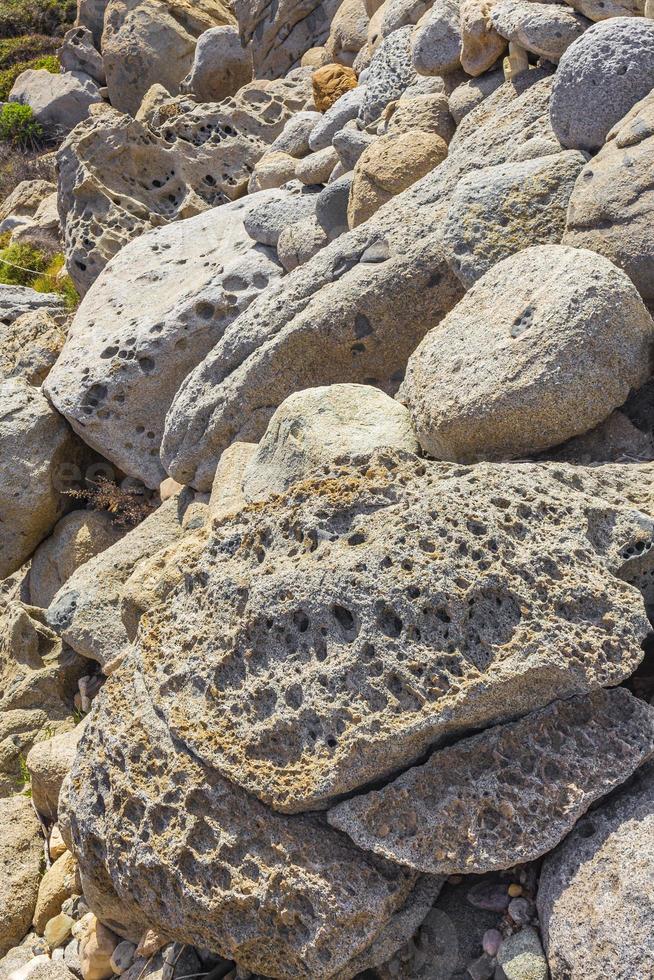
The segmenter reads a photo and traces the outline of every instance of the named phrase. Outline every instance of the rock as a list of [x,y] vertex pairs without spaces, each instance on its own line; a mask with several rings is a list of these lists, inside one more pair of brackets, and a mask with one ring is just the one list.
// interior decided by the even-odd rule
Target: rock
[[0,285],[0,323],[6,325],[11,324],[20,316],[42,310],[53,316],[59,316],[65,314],[65,304],[60,294],[48,293],[41,293],[29,287],[9,285]]
[[564,146],[593,152],[601,148],[610,129],[624,117],[635,104],[649,93],[654,61],[654,22],[645,18],[618,17],[594,25],[572,44],[562,56],[554,80],[551,103],[551,120],[554,131]]
[[289,118],[281,133],[273,142],[270,148],[271,152],[282,152],[296,158],[306,156],[310,151],[310,136],[324,117],[319,112],[309,110],[299,112]]
[[27,69],[18,76],[8,97],[9,101],[28,105],[32,108],[35,119],[47,132],[60,134],[70,132],[77,124],[88,116],[89,106],[102,101],[96,84],[90,76],[78,71],[55,74],[43,69]]
[[104,28],[102,36],[102,52],[110,103],[118,110],[135,114],[145,93],[153,83],[162,84],[169,92],[176,94],[182,81],[192,66],[197,38],[211,27],[233,24],[233,16],[227,5],[220,0],[202,0],[196,4],[187,0],[112,0],[108,1],[104,18]]
[[415,71],[422,75],[441,75],[455,70],[460,66],[462,46],[459,0],[435,0],[434,4],[418,23],[414,31],[411,45],[412,61]]
[[434,133],[448,144],[455,132],[455,125],[449,110],[447,97],[443,93],[421,95],[410,98],[405,95],[397,102],[388,107],[390,111],[385,132],[390,135],[397,135],[409,132],[414,130]]
[[[557,845],[594,802],[614,789],[654,754],[654,709],[620,688],[551,704],[514,723],[496,726],[434,753],[424,765],[408,770],[382,789],[349,799],[328,812],[328,823],[349,835],[359,847],[417,870],[433,874],[482,873],[536,860]],[[498,631],[503,628],[502,613],[498,610]]]
[[592,24],[586,18],[557,3],[538,3],[531,0],[498,0],[490,9],[490,20],[495,30],[500,36],[541,57],[555,62],[559,60],[565,51]]
[[0,801],[0,824],[3,828],[0,837],[0,867],[2,871],[0,878],[0,957],[4,957],[9,950],[20,943],[29,930],[38,892],[41,862],[43,853],[39,822],[28,798],[22,795],[14,795]]
[[[280,195],[266,191],[144,235],[121,250],[85,297],[76,314],[61,356],[45,382],[49,398],[85,441],[130,474],[155,489],[166,475],[159,460],[159,447],[166,413],[183,379],[219,339],[225,329],[282,270],[271,251],[253,244],[242,223],[253,208]],[[184,253],[183,284],[179,277],[179,254]]]
[[338,154],[341,163],[346,171],[351,171],[366,148],[375,141],[376,137],[370,134],[360,131],[354,126],[346,126],[334,135],[332,143]]
[[54,862],[59,857],[67,850],[57,823],[54,823],[50,832],[48,843],[48,851],[50,859]]
[[373,55],[365,80],[366,93],[357,117],[364,126],[368,125],[378,118],[389,103],[400,97],[405,90],[416,80],[416,72],[411,61],[411,38],[412,28],[409,26],[402,28],[383,40]]
[[306,185],[312,185],[325,184],[328,180],[333,169],[339,161],[336,151],[333,147],[329,146],[324,149],[312,153],[297,162],[295,169],[295,177]]
[[74,729],[35,743],[30,750],[26,758],[26,765],[29,772],[33,803],[39,813],[48,821],[56,820],[59,794],[64,779],[72,766],[83,727],[83,723],[79,723]]
[[[273,812],[184,749],[152,706],[140,671],[130,658],[104,688],[102,699],[89,724],[72,775],[65,809],[69,835],[79,856],[86,891],[87,881],[121,895],[124,909],[141,909],[162,937],[213,950],[260,974],[329,978],[370,945],[409,896],[416,877],[389,863],[369,859],[343,836],[323,825],[312,814],[290,818]],[[234,892],[233,881],[243,881],[243,892]],[[117,792],[124,802],[119,809]],[[98,765],[100,750],[105,760]]]
[[296,166],[297,160],[289,154],[277,151],[271,151],[259,159],[255,165],[248,184],[248,192],[251,194],[266,190],[279,188],[295,177]]
[[381,36],[385,38],[404,26],[417,24],[420,19],[430,6],[428,0],[387,0],[382,5]]
[[265,5],[251,0],[233,0],[231,6],[238,22],[239,31],[245,44],[251,48],[254,62],[254,76],[259,79],[273,79],[284,76],[311,49],[324,44],[328,37],[330,26],[339,4],[339,0],[282,0],[278,3]]
[[63,70],[69,72],[81,72],[89,76],[100,86],[104,86],[107,82],[102,58],[94,43],[93,35],[87,27],[81,25],[71,28],[64,36],[62,44],[58,51],[58,56]]
[[[642,658],[641,642],[648,629],[641,595],[607,570],[626,566],[624,557],[606,558],[589,549],[588,518],[582,502],[545,469],[519,468],[512,464],[483,469],[429,463],[398,451],[384,450],[348,465],[328,467],[267,507],[245,508],[190,555],[175,589],[142,620],[137,643],[146,664],[147,687],[160,715],[199,758],[276,809],[291,813],[324,806],[415,761],[439,739],[522,715],[554,700],[622,681]],[[592,496],[594,543],[613,525],[613,543],[604,536],[602,546],[634,550],[651,532],[651,520],[632,511],[619,512]],[[565,555],[577,546],[579,557],[570,576],[564,575],[557,557],[565,539]],[[491,572],[484,556],[487,541],[498,544]],[[585,645],[573,665],[567,652],[583,635]],[[649,558],[638,573],[635,564],[629,581],[645,581]],[[223,650],[209,657],[217,632],[226,637]],[[515,533],[522,536],[518,565],[513,561]],[[519,501],[518,491],[537,501],[532,510]],[[205,727],[192,724],[201,701]],[[186,634],[196,638],[191,651],[184,648]],[[565,592],[554,589],[553,566]],[[424,594],[435,596],[425,614]],[[506,531],[509,517],[520,526]],[[551,513],[551,523],[533,516]],[[453,534],[452,519],[462,531]]]
[[40,545],[33,556],[30,572],[30,597],[32,605],[46,608],[59,590],[77,568],[122,538],[126,531],[117,525],[109,513],[89,510],[77,510],[63,517],[56,525],[51,536]]
[[121,654],[128,645],[129,639],[121,614],[124,585],[140,562],[151,557],[183,536],[182,519],[188,502],[174,496],[116,543],[77,569],[56,595],[47,612],[48,620],[70,646],[82,655],[105,665]]
[[491,12],[497,0],[460,0],[461,65],[467,74],[477,77],[488,71],[506,51],[506,39],[499,34],[491,19]]
[[488,956],[495,957],[503,940],[502,934],[496,928],[485,931],[482,942],[483,950]]
[[308,389],[289,396],[275,412],[263,437],[243,474],[243,491],[247,501],[261,500],[273,494],[282,494],[294,484],[303,481],[312,471],[331,464],[342,455],[366,453],[378,447],[392,447],[417,453],[418,447],[406,409],[377,389],[360,385],[339,384],[328,387]]
[[279,260],[287,272],[307,262],[328,243],[327,235],[313,215],[284,229],[279,236],[277,248]]
[[52,408],[40,390],[29,385],[23,378],[15,377],[0,382],[0,493],[2,500],[0,527],[0,576],[4,577],[17,570],[52,529],[67,508],[70,500],[61,492],[65,487],[65,474],[81,460],[79,444],[64,421]]
[[467,82],[456,87],[449,97],[449,110],[457,126],[465,116],[504,83],[504,75],[501,69],[487,72],[478,78],[472,79]]
[[592,21],[599,21],[615,17],[633,17],[643,15],[644,11],[644,0],[603,0],[602,4],[597,3],[597,0],[564,0],[571,6]]
[[63,913],[59,913],[47,921],[44,931],[44,938],[52,951],[61,946],[70,938],[71,930],[74,921],[70,916]]
[[0,206],[0,233],[12,230],[29,218],[33,217],[41,203],[56,190],[56,184],[44,179],[22,180],[4,200]]
[[132,965],[135,957],[136,945],[127,941],[122,941],[115,947],[111,956],[110,963],[113,973],[120,976]]
[[324,113],[332,107],[343,95],[357,86],[357,76],[353,69],[343,65],[335,64],[328,64],[316,70],[313,74],[312,81],[314,101],[316,108],[319,112]]
[[250,209],[244,217],[244,228],[253,240],[261,244],[276,248],[280,235],[284,229],[315,214],[317,198],[315,188],[306,188],[302,185],[295,183],[274,196],[264,194],[264,200]]
[[0,381],[15,377],[24,379],[29,385],[40,386],[56,361],[65,341],[65,334],[59,325],[46,311],[37,309],[33,312],[22,314],[9,323],[0,322]]
[[41,251],[50,252],[60,252],[62,242],[58,208],[58,195],[55,191],[40,203],[32,219],[28,219],[20,224],[12,231],[11,242],[29,244]]
[[647,974],[652,958],[652,902],[651,883],[653,858],[650,844],[654,817],[654,766],[650,763],[620,792],[587,815],[559,847],[544,862],[538,893],[538,907],[544,944],[552,976],[558,980],[568,974],[584,980],[604,974],[625,980]]
[[616,410],[602,423],[586,433],[569,440],[556,449],[547,451],[547,458],[577,463],[582,466],[597,462],[603,463],[654,460],[654,443],[651,432],[641,431],[622,410]]
[[77,862],[71,852],[67,851],[47,869],[40,882],[33,920],[34,929],[42,936],[49,920],[60,913],[63,902],[72,895],[82,893],[77,872]]
[[537,931],[533,927],[529,926],[509,936],[502,942],[497,958],[498,965],[502,968],[504,977],[508,980],[548,980],[549,976],[548,966]]
[[568,203],[577,178],[587,162],[583,154],[573,150],[538,158],[484,169],[462,178],[453,192],[443,230],[444,241],[451,252],[451,265],[467,289],[499,261],[529,246],[560,243],[564,233]]
[[652,152],[654,148],[654,100],[650,94],[638,104],[609,132],[605,146],[585,167],[575,185],[570,201],[563,241],[575,247],[588,248],[605,256],[629,275],[646,303],[654,301],[654,255],[648,230],[649,226],[647,201],[654,171]]
[[315,207],[315,215],[318,223],[324,231],[328,239],[332,240],[348,230],[347,210],[352,182],[352,173],[346,173],[323,188],[317,196]]
[[364,0],[344,0],[338,7],[331,23],[330,30],[325,46],[330,61],[337,61],[344,65],[351,65],[355,56],[367,42],[367,33],[369,22],[368,12]]
[[114,975],[112,964],[112,956],[119,943],[119,937],[94,917],[88,928],[80,939],[79,952],[82,975],[82,980],[110,980]]
[[233,95],[243,86],[252,81],[253,75],[252,53],[250,49],[243,49],[237,28],[227,24],[207,29],[198,38],[190,72],[180,84],[181,91],[192,93],[198,102],[219,102],[223,99]]
[[222,455],[217,467],[210,496],[209,507],[212,518],[217,522],[236,513],[247,503],[242,487],[245,470],[249,462],[257,451],[257,444],[237,442],[228,447]]
[[324,150],[332,146],[335,135],[340,132],[349,121],[355,119],[365,99],[367,90],[366,86],[359,85],[345,93],[325,111],[309,136],[309,146],[312,151]]
[[439,326],[426,337],[409,360],[405,379],[399,397],[410,409],[422,449],[434,457],[465,461],[529,455],[591,429],[625,401],[631,388],[638,388],[649,377],[654,325],[628,277],[609,262],[589,251],[556,245],[541,245],[526,249],[494,265]]
[[447,145],[437,134],[418,130],[411,131],[397,135],[382,136],[364,151],[355,167],[348,206],[348,224],[351,229],[368,220],[383,204],[418,180],[444,160],[447,155]]

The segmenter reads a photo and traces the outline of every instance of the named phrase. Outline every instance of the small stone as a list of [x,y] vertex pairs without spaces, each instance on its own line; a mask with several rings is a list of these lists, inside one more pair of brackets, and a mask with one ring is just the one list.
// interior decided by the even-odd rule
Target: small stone
[[495,960],[488,955],[484,954],[467,966],[467,972],[473,980],[490,980],[493,976],[495,972]]
[[521,896],[523,892],[523,889],[521,885],[517,883],[511,883],[508,888],[508,894],[511,898],[515,898]]
[[469,889],[466,896],[468,903],[477,908],[499,912],[504,912],[508,907],[510,899],[506,889],[500,884],[496,882],[481,882]]
[[45,926],[44,937],[51,949],[55,949],[60,946],[70,937],[74,920],[68,915],[62,912],[49,920]]
[[492,957],[496,956],[499,948],[503,940],[502,934],[496,929],[489,929],[484,934],[482,941],[482,946],[484,951],[487,955]]
[[116,935],[93,916],[93,921],[89,921],[89,926],[87,931],[80,939],[79,953],[83,980],[108,980],[114,973],[111,962],[112,955],[120,940]]
[[516,897],[511,900],[508,909],[508,913],[515,923],[522,925],[528,924],[532,917],[533,911],[532,903],[524,897]]
[[[538,934],[533,927],[527,927],[504,940],[498,952],[497,961],[503,972],[501,976],[507,980],[547,980],[549,974],[548,967]],[[610,975],[602,970],[597,977]],[[564,976],[556,973],[556,978]]]
[[58,824],[56,822],[51,829],[48,844],[50,858],[53,862],[65,852],[67,848],[61,834]]
[[352,68],[338,64],[328,64],[315,71],[312,78],[314,101],[318,111],[325,113],[343,94],[357,86],[357,75]]
[[131,966],[134,961],[136,949],[136,945],[128,941],[123,941],[116,946],[111,956],[111,965],[113,972],[117,975],[121,975]]

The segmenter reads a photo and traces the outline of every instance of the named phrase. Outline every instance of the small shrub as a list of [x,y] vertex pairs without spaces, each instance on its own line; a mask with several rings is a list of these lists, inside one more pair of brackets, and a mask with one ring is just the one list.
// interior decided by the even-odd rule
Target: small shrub
[[32,149],[7,141],[0,141],[0,199],[4,200],[15,188],[21,181],[42,179],[52,182],[56,179],[51,155],[41,156]]
[[[16,63],[29,61],[42,56],[55,54],[61,43],[60,39],[48,35],[28,34],[16,37],[0,38],[0,69],[5,69]],[[0,0],[0,7],[3,1]]]
[[37,34],[54,36],[63,34],[68,27],[72,25],[76,15],[76,0],[3,0],[0,4],[0,36],[5,38],[30,34]]
[[42,274],[34,279],[31,284],[34,289],[40,292],[55,292],[60,294],[64,300],[67,310],[72,311],[78,306],[80,298],[73,282],[69,275],[60,275],[65,264],[65,256],[61,253],[57,253],[51,258]]
[[39,123],[35,120],[30,106],[12,102],[4,104],[0,112],[0,139],[7,140],[18,145],[28,147],[36,147],[43,136],[43,130]]
[[45,255],[29,245],[16,243],[9,245],[0,251],[0,284],[7,285],[32,286],[36,276],[46,271],[48,261]]
[[0,70],[0,101],[6,101],[18,76],[28,69],[44,69],[54,74],[59,74],[61,66],[58,58],[54,53],[40,56],[28,61],[14,63],[8,67]]
[[87,501],[91,509],[110,512],[113,516],[115,522],[119,527],[132,528],[142,521],[155,510],[155,505],[149,497],[145,497],[141,490],[122,487],[102,477],[89,489],[67,491],[68,495],[77,499],[83,499]]

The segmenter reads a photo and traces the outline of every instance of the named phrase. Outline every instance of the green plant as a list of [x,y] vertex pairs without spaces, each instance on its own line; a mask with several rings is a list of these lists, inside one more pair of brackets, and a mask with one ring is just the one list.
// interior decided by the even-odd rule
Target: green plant
[[0,0],[0,37],[6,38],[28,34],[61,35],[74,20],[76,13],[76,0]]
[[44,69],[54,74],[59,73],[61,66],[58,57],[53,54],[45,54],[37,57],[28,61],[18,62],[13,64],[6,68],[0,70],[0,101],[5,101],[8,97],[18,76],[28,69]]
[[34,289],[40,292],[55,292],[60,294],[64,300],[67,309],[72,311],[78,306],[80,298],[73,282],[69,275],[61,275],[65,264],[65,256],[61,253],[57,253],[51,258],[42,274],[34,279],[31,284]]
[[35,147],[43,136],[43,130],[40,124],[35,120],[30,106],[12,102],[4,104],[0,112],[0,138],[21,146],[28,146]]
[[4,200],[22,180],[45,180],[51,182],[56,180],[52,158],[50,154],[40,155],[32,149],[7,141],[0,140],[0,200]]
[[9,244],[0,251],[0,284],[9,285],[32,286],[36,275],[44,273],[49,262],[45,255],[28,244]]
[[18,787],[19,791],[24,792],[27,796],[31,797],[32,793],[31,788],[31,775],[27,766],[25,754],[20,753],[18,757],[19,768]]

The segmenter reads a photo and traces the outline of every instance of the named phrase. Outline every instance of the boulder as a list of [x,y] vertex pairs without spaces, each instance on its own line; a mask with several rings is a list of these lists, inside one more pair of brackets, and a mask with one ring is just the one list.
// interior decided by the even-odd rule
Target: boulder
[[425,13],[418,23],[413,33],[411,44],[412,63],[416,72],[422,75],[441,75],[453,71],[459,67],[461,62],[462,43],[459,0],[436,0],[430,9]]
[[[120,251],[86,295],[75,316],[64,349],[46,381],[48,396],[84,440],[125,471],[155,489],[166,475],[158,458],[166,413],[183,379],[218,341],[227,327],[267,285],[280,276],[282,271],[273,252],[252,242],[242,221],[251,210],[280,195],[269,190],[158,229],[135,240]],[[183,252],[183,278],[180,282],[180,256]]]
[[325,149],[313,152],[297,162],[295,169],[295,175],[304,185],[317,185],[327,183],[332,172],[339,162],[336,150],[329,145]]
[[581,172],[570,199],[563,242],[572,246],[590,249],[603,255],[628,274],[647,303],[654,301],[654,250],[649,232],[650,222],[649,195],[654,172],[654,98],[650,95],[638,103],[609,133],[606,144]]
[[26,286],[0,285],[0,323],[7,325],[12,324],[20,316],[37,311],[43,311],[55,316],[65,316],[65,304],[61,295],[54,293],[43,293]]
[[160,719],[191,755],[277,810],[292,813],[326,807],[339,798],[418,762],[427,748],[447,737],[496,724],[573,695],[616,684],[631,674],[643,655],[641,644],[649,629],[641,593],[623,580],[646,581],[652,558],[632,563],[625,555],[642,556],[653,533],[652,519],[627,507],[619,509],[586,491],[558,478],[562,465],[462,467],[428,462],[398,450],[385,449],[328,467],[265,506],[248,507],[223,520],[185,561],[176,586],[142,619],[136,643],[144,685]]
[[218,102],[235,94],[243,86],[252,81],[253,74],[252,53],[250,49],[244,49],[237,29],[230,25],[210,28],[202,33],[197,41],[191,70],[180,85],[182,91],[192,93],[197,102]]
[[359,110],[358,119],[362,125],[367,126],[380,116],[387,105],[401,96],[404,91],[416,80],[416,72],[412,63],[411,52],[411,36],[413,28],[407,25],[383,40],[375,52],[366,73],[365,84],[366,89],[364,98]]
[[504,74],[501,68],[486,72],[478,78],[472,79],[456,87],[449,97],[449,110],[457,126],[463,118],[505,82]]
[[313,48],[322,46],[327,39],[333,18],[340,4],[340,0],[281,0],[277,3],[271,4],[256,0],[232,0],[231,7],[237,19],[239,31],[245,45],[252,49],[255,79],[274,79],[283,77]]
[[53,366],[64,344],[65,335],[63,330],[44,308],[36,311],[23,313],[10,323],[0,322],[0,382],[13,377],[22,378],[30,385],[40,386]]
[[218,521],[236,513],[247,504],[242,486],[245,469],[257,450],[257,444],[237,442],[228,447],[222,455],[217,467],[210,495],[209,508],[213,520]]
[[328,110],[347,92],[357,87],[357,76],[353,69],[343,65],[335,64],[328,64],[314,71],[312,79],[313,95],[316,108],[319,112],[324,113]]
[[[408,770],[382,789],[354,797],[328,811],[329,824],[348,834],[359,847],[411,868],[432,874],[483,873],[533,861],[554,848],[595,801],[615,789],[654,754],[654,709],[622,688],[555,702],[513,723],[497,726],[433,753],[424,765]],[[496,627],[499,633],[505,626],[500,608]]]
[[95,45],[92,31],[82,25],[71,28],[64,36],[62,44],[58,51],[58,56],[63,70],[69,72],[82,72],[89,76],[101,87],[107,83],[102,57]]
[[654,913],[651,883],[654,859],[651,842],[654,825],[654,765],[650,764],[638,771],[634,779],[620,792],[582,819],[562,844],[545,860],[540,880],[537,901],[544,944],[553,979],[571,976],[584,980],[606,975],[622,980],[647,975],[654,955],[651,924]]
[[273,142],[270,147],[270,152],[282,152],[296,158],[300,158],[307,155],[310,151],[310,138],[313,132],[322,121],[324,117],[316,111],[308,110],[298,112],[289,118],[280,134]]
[[218,0],[109,0],[106,6],[101,48],[110,102],[118,110],[135,114],[143,97],[152,84],[160,83],[172,94],[178,93],[180,84],[192,67],[197,38],[210,28],[235,23],[228,4]]
[[11,242],[31,245],[39,251],[47,253],[56,253],[61,251],[62,240],[58,210],[58,196],[56,190],[40,203],[33,217],[22,222],[12,231]]
[[248,183],[248,192],[252,194],[261,191],[279,188],[294,179],[297,160],[288,153],[277,151],[270,151],[260,158],[256,163]]
[[496,264],[481,278],[446,319],[424,339],[410,359],[399,397],[410,409],[422,449],[436,458],[470,462],[481,459],[504,459],[532,454],[587,431],[603,420],[650,376],[654,324],[628,277],[604,258],[586,250],[557,245],[530,246]]
[[357,85],[344,93],[327,109],[313,128],[309,137],[309,148],[314,151],[326,149],[331,146],[335,135],[350,121],[356,118],[366,96],[366,87],[362,85]]
[[33,922],[35,930],[42,935],[49,920],[60,913],[64,901],[75,894],[81,894],[81,890],[77,870],[77,862],[70,851],[66,851],[48,868],[40,881]]
[[315,216],[310,216],[285,228],[280,234],[277,245],[278,257],[286,272],[288,272],[307,262],[328,243],[328,237],[323,228],[319,225]]
[[429,0],[387,0],[380,7],[382,14],[380,28],[381,37],[385,38],[402,27],[409,25],[415,25],[431,6]]
[[70,770],[77,750],[77,746],[83,730],[84,721],[73,729],[62,733],[51,738],[36,742],[30,750],[26,758],[26,765],[29,772],[32,801],[38,812],[49,822],[55,821],[57,817],[59,792],[64,779]]
[[595,0],[564,0],[591,21],[601,21],[609,18],[620,17],[632,17],[644,15],[645,0],[605,0],[600,4]]
[[497,962],[507,980],[549,980],[550,974],[538,933],[531,925],[526,927],[504,939],[498,951]]
[[40,390],[28,384],[24,378],[14,377],[0,382],[0,529],[0,576],[5,577],[19,568],[30,556],[36,547],[49,533],[68,507],[69,499],[62,492],[65,486],[65,471],[80,462],[80,445],[63,419],[51,406]]
[[247,501],[263,500],[273,494],[282,494],[294,484],[302,482],[311,472],[347,454],[364,454],[380,447],[391,447],[417,453],[418,447],[407,410],[378,389],[361,385],[337,384],[329,387],[308,389],[293,394],[282,403],[271,418],[269,425],[245,471],[243,479],[243,493]]
[[561,242],[565,228],[567,207],[576,180],[586,163],[585,155],[571,150],[547,156],[480,170],[461,179],[452,196],[443,230],[444,242],[451,251],[450,263],[467,289],[499,261],[529,246]]
[[77,124],[88,116],[90,105],[102,102],[97,84],[91,77],[83,72],[73,71],[56,74],[44,69],[27,69],[18,76],[9,94],[8,100],[30,106],[35,119],[47,133],[60,135],[71,131]]
[[504,55],[507,46],[505,37],[500,36],[491,18],[491,12],[497,0],[461,0],[460,6],[461,64],[466,73],[475,77],[482,75],[490,69],[500,57]]
[[551,103],[551,122],[556,135],[565,147],[595,152],[603,145],[609,131],[636,103],[650,92],[652,73],[654,69],[654,21],[645,18],[617,17],[593,25],[567,49],[561,58],[554,80]]
[[369,23],[369,15],[364,0],[343,0],[338,7],[331,23],[329,35],[325,44],[326,51],[331,61],[336,61],[345,65],[351,65],[357,53],[367,42],[367,34]]
[[50,181],[42,179],[20,181],[0,205],[0,233],[11,231],[26,220],[33,217],[41,203],[57,189],[55,184]]
[[529,0],[498,0],[490,10],[490,20],[498,35],[544,59],[556,62],[560,59],[566,49],[591,26],[591,22],[581,15],[558,3],[540,3]]
[[315,214],[317,199],[316,188],[309,188],[294,181],[277,195],[263,195],[263,200],[247,211],[243,221],[245,230],[255,242],[275,248],[284,229]]
[[447,143],[451,140],[456,127],[449,110],[448,99],[443,93],[427,94],[410,97],[405,93],[396,103],[392,103],[387,109],[385,133],[389,135],[398,135],[414,130],[434,133]]
[[43,843],[40,833],[40,824],[28,797],[24,795],[16,795],[0,800],[0,824],[2,831],[0,838],[0,867],[2,871],[0,878],[0,957],[4,957],[11,948],[19,945],[29,931],[37,898],[43,853]]
[[334,134],[332,143],[338,154],[340,162],[346,172],[351,171],[364,151],[378,137],[361,131],[354,125],[348,125]]
[[351,173],[347,173],[332,181],[317,194],[315,212],[316,220],[331,241],[348,230],[347,212],[350,192],[353,178]]
[[383,205],[440,164],[447,155],[447,143],[435,133],[418,130],[411,130],[400,134],[382,136],[367,148],[359,159],[354,170],[348,206],[348,224],[351,229],[365,222]]
[[119,942],[119,936],[93,916],[89,921],[79,941],[79,950],[80,966],[83,980],[109,980],[115,975],[112,966],[112,956]]

